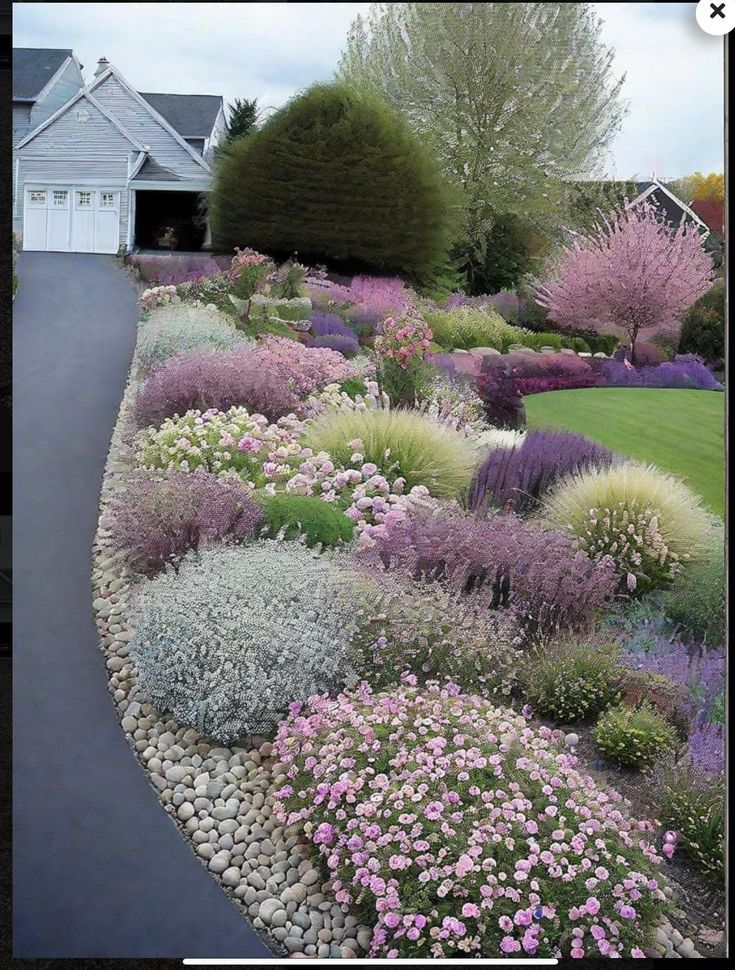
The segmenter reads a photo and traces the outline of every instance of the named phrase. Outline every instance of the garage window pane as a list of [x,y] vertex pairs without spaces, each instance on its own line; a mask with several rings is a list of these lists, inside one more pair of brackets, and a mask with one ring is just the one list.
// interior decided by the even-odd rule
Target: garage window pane
[[115,194],[104,192],[100,194],[100,207],[105,208],[114,208],[115,204]]
[[93,201],[93,193],[86,191],[79,191],[77,194],[77,206],[80,208],[85,208],[92,207]]
[[68,192],[65,190],[54,190],[53,195],[53,202],[54,206],[65,207],[67,202]]
[[46,192],[39,190],[34,190],[30,192],[30,203],[34,205],[45,205],[46,201]]

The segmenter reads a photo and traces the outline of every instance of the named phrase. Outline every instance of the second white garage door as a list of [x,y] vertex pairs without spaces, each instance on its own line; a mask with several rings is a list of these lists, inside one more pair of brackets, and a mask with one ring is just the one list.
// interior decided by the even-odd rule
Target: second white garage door
[[60,187],[43,187],[25,190],[23,248],[29,250],[83,252],[116,254],[119,248],[120,190],[102,190],[94,188]]

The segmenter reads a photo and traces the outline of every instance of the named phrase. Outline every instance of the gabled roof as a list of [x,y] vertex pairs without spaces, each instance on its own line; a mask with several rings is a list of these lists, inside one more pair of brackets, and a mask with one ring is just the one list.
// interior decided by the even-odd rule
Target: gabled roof
[[694,212],[692,208],[680,199],[663,184],[655,178],[649,181],[636,183],[639,194],[636,198],[629,202],[629,207],[635,206],[646,199],[653,204],[663,213],[666,219],[674,225],[679,225],[685,217],[691,219],[705,234],[709,232],[709,228],[703,220]]
[[147,157],[135,176],[135,180],[168,181],[183,181],[182,177],[157,162],[152,157]]
[[142,97],[184,138],[208,138],[211,134],[219,112],[223,104],[222,96],[150,93],[140,92]]
[[130,143],[141,152],[147,152],[147,148],[133,135],[129,132],[125,126],[93,96],[88,88],[82,88],[74,96],[17,143],[16,150],[23,147],[48,127],[80,100],[85,99],[107,118]]
[[185,141],[183,136],[137,91],[129,83],[114,66],[112,64],[90,83],[87,89],[92,92],[107,80],[109,76],[114,76],[118,81],[141,106],[160,124],[209,175],[213,175],[212,170],[206,161]]
[[55,49],[13,48],[13,100],[20,101],[35,101],[45,86],[54,76],[65,62],[73,56],[73,51],[69,49]]

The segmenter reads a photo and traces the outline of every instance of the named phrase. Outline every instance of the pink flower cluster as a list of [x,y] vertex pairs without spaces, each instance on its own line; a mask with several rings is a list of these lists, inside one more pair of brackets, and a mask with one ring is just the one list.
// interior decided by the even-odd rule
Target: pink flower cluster
[[231,261],[230,274],[236,276],[240,271],[242,267],[255,266],[261,265],[267,262],[268,258],[264,255],[254,251],[242,250],[236,247],[234,256]]
[[269,373],[269,379],[290,387],[301,398],[331,383],[340,382],[354,376],[354,369],[341,353],[325,348],[308,347],[288,338],[271,336],[262,339],[258,347],[251,352],[251,360],[265,373]]
[[375,919],[370,956],[440,958],[510,954],[543,957],[642,957],[666,900],[655,874],[661,860],[652,843],[653,823],[630,820],[618,793],[605,791],[576,769],[576,758],[563,750],[560,732],[529,728],[524,718],[475,696],[460,694],[458,686],[431,683],[417,690],[415,677],[407,676],[400,688],[375,695],[367,683],[335,699],[314,696],[305,710],[297,702],[277,731],[276,746],[284,783],[276,795],[275,812],[282,825],[301,825],[327,862],[337,902],[373,908]]
[[407,369],[413,360],[423,359],[431,343],[433,335],[431,330],[423,320],[417,317],[408,317],[398,320],[392,317],[388,317],[383,324],[381,335],[375,341],[375,349],[379,355],[389,360],[395,361],[403,370]]

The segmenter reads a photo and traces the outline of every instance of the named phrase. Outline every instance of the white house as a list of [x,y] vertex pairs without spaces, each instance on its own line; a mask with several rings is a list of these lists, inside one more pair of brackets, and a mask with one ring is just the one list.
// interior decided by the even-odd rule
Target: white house
[[13,70],[13,227],[27,250],[115,253],[121,248],[201,248],[207,229],[201,214],[201,194],[210,190],[213,175],[211,165],[214,151],[226,128],[223,99],[219,96],[139,93],[102,57],[90,83],[84,84],[79,63],[71,50],[14,49]]

